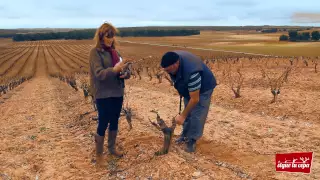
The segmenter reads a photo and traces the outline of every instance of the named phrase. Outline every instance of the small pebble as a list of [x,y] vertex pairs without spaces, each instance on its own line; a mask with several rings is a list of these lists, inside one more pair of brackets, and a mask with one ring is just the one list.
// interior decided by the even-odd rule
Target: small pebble
[[195,171],[197,172],[194,172],[192,176],[195,178],[199,177],[201,174],[201,172],[199,171]]

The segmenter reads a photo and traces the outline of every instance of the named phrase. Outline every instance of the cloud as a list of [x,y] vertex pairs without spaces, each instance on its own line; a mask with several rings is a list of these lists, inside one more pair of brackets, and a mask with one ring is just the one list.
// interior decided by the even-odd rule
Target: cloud
[[316,12],[320,9],[320,3],[314,3],[314,0],[293,0],[289,3],[277,0],[262,1],[256,0],[164,0],[160,1],[140,0],[131,1],[127,0],[110,2],[105,0],[97,0],[93,3],[88,1],[80,0],[57,0],[53,1],[33,0],[28,0],[27,4],[24,0],[0,1],[0,28],[15,27],[80,27],[98,27],[104,20],[112,22],[116,26],[122,26],[175,25],[204,25],[208,26],[213,25],[217,26],[222,25],[263,25],[267,24],[272,25],[295,25],[300,23],[305,25],[309,22],[319,26],[319,22],[313,18],[292,18],[293,12],[307,12],[305,13]]
[[320,23],[320,13],[301,13],[301,12],[299,13],[297,12],[293,14],[291,18],[292,22],[299,23]]

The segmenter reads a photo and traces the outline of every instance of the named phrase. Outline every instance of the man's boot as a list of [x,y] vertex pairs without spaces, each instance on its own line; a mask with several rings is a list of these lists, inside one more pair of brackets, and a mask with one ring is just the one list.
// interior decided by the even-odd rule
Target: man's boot
[[103,157],[103,150],[104,140],[104,136],[101,136],[97,134],[95,135],[96,151],[96,158],[97,164],[101,165],[100,164],[102,163]]
[[192,139],[189,139],[187,143],[186,151],[189,152],[195,152],[196,148],[196,140]]
[[186,137],[183,135],[181,135],[177,140],[176,138],[175,143],[178,144],[185,143],[186,141]]
[[120,158],[121,157],[124,155],[122,153],[117,151],[116,148],[116,144],[117,132],[119,131],[109,131],[108,136],[108,149],[110,153],[111,154],[115,156]]

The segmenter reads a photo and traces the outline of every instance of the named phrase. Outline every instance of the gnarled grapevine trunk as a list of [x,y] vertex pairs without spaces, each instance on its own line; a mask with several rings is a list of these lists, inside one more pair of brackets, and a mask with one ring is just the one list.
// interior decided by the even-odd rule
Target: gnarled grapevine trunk
[[167,126],[163,119],[161,119],[158,113],[154,111],[151,111],[157,114],[157,123],[153,122],[150,121],[152,125],[156,127],[159,130],[163,132],[164,136],[164,141],[163,146],[160,151],[155,152],[155,155],[158,156],[163,155],[168,153],[169,151],[170,146],[173,135],[176,125],[175,118],[172,119],[172,126],[170,127]]
[[123,108],[123,111],[126,117],[127,123],[128,121],[129,129],[130,131],[132,128],[132,109],[127,107],[128,108]]

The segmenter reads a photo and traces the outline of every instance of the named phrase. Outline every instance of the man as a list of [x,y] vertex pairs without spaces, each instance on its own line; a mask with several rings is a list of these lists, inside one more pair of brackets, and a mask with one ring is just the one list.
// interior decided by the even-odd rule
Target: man
[[213,91],[216,86],[216,80],[213,74],[209,68],[205,65],[199,57],[189,52],[185,51],[178,50],[176,51],[168,52],[164,54],[161,61],[161,65],[164,69],[170,76],[174,84],[175,89],[177,90],[180,95],[180,97],[184,97],[184,101],[185,107],[182,113],[175,117],[177,124],[183,125],[183,130],[180,137],[176,140],[176,144],[177,143],[187,142],[186,152],[194,152],[196,147],[196,142],[203,134],[204,125],[207,117]]

